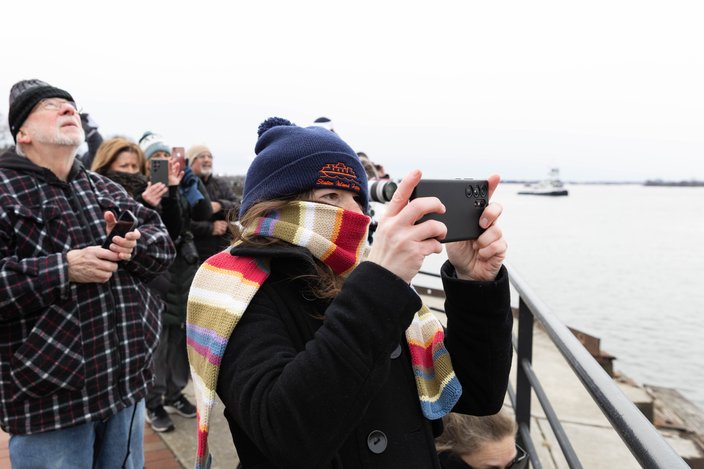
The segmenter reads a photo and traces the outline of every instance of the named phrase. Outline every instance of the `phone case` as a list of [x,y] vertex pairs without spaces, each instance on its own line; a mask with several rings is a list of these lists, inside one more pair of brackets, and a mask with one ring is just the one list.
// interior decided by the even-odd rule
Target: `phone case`
[[160,182],[167,186],[168,186],[168,170],[169,172],[168,164],[169,164],[168,160],[158,159],[151,159],[150,162],[150,178],[152,183],[156,183]]
[[488,204],[488,181],[484,180],[463,179],[443,180],[429,180],[421,180],[411,195],[411,199],[432,196],[439,198],[445,206],[446,210],[445,214],[428,214],[416,223],[421,223],[426,220],[432,219],[442,221],[447,226],[447,234],[442,243],[478,238],[485,230],[479,226],[479,221],[483,211]]
[[103,249],[108,249],[114,236],[124,237],[128,232],[134,230],[137,220],[133,213],[129,210],[125,210],[119,216],[115,225],[110,232],[102,245]]

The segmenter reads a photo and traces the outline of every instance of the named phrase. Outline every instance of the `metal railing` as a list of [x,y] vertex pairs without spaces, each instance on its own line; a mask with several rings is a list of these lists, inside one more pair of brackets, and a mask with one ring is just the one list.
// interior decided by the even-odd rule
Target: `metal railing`
[[[635,458],[643,467],[669,469],[690,468],[685,462],[667,443],[652,424],[618,387],[610,377],[573,334],[550,310],[529,287],[525,281],[509,268],[510,283],[519,295],[518,322],[518,334],[513,339],[517,358],[516,391],[509,385],[509,397],[513,405],[519,429],[519,437],[530,458],[532,467],[540,469],[542,465],[530,434],[531,398],[533,392],[545,414],[567,463],[570,468],[583,468],[578,457],[532,366],[532,350],[534,321],[538,322],[542,327]],[[437,274],[421,271],[420,274],[438,278]]]

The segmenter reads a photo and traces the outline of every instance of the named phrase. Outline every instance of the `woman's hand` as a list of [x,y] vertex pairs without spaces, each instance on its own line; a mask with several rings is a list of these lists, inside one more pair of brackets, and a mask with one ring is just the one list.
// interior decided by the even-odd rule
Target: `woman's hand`
[[415,223],[426,214],[433,213],[444,213],[445,208],[438,198],[432,197],[418,198],[408,202],[413,190],[420,180],[422,175],[419,170],[412,170],[400,183],[392,199],[388,204],[375,232],[370,252],[367,260],[377,263],[409,283],[421,267],[426,256],[433,253],[439,253],[443,250],[440,241],[446,234],[447,230],[444,224],[435,220],[429,220],[417,225]]
[[141,195],[142,199],[153,208],[155,208],[159,205],[164,194],[168,193],[168,188],[162,183],[157,183],[153,184],[149,182],[146,188]]
[[168,176],[169,186],[178,186],[180,183],[184,175],[184,171],[181,168],[179,161],[175,158],[169,158],[169,169]]
[[[503,237],[501,229],[495,224],[502,212],[502,206],[496,203],[490,203],[484,210],[480,219],[480,227],[487,229],[475,240],[458,241],[446,244],[446,250],[449,262],[454,266],[457,276],[462,279],[486,281],[495,279],[505,258],[507,249],[507,243]],[[500,179],[498,175],[493,175],[488,178],[489,186],[489,199],[498,185]]]

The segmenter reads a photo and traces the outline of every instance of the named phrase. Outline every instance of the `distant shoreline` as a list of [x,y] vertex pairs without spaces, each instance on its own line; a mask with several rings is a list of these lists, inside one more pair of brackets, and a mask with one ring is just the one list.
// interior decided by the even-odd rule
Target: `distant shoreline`
[[[695,180],[689,181],[673,181],[651,180],[646,180],[645,182],[641,181],[565,181],[566,184],[577,185],[639,185],[648,186],[671,187],[704,187],[704,181],[699,181]],[[538,182],[537,180],[502,180],[502,184],[530,184]]]

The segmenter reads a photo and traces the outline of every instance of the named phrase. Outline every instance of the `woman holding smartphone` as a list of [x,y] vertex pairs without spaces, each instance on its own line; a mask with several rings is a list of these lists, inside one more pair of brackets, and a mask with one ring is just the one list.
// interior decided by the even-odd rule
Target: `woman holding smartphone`
[[[208,467],[207,439],[210,415],[216,392],[222,401],[242,468],[440,468],[433,438],[441,433],[441,417],[452,410],[480,416],[497,412],[503,403],[511,361],[511,315],[507,272],[502,265],[507,245],[496,223],[502,208],[492,203],[484,210],[483,233],[477,240],[447,243],[448,262],[442,267],[448,319],[447,333],[409,285],[428,254],[440,252],[446,227],[436,219],[415,224],[424,215],[445,210],[437,198],[408,199],[422,175],[418,169],[407,174],[387,206],[369,250],[367,245],[368,215],[368,187],[365,172],[355,152],[334,133],[318,127],[301,128],[283,119],[271,118],[260,125],[255,158],[247,173],[240,214],[241,228],[232,249],[209,258],[200,268],[189,295],[187,334],[199,419],[197,467]],[[497,188],[498,176],[489,178],[489,192]]]
[[178,202],[178,185],[183,175],[176,162],[166,162],[168,186],[161,182],[154,183],[149,180],[149,174],[144,153],[139,145],[124,138],[118,137],[103,141],[97,151],[92,163],[91,170],[107,177],[118,183],[136,200],[149,208],[155,209],[160,215],[172,239],[176,239],[181,230],[182,224]]

